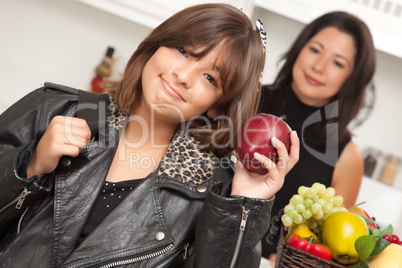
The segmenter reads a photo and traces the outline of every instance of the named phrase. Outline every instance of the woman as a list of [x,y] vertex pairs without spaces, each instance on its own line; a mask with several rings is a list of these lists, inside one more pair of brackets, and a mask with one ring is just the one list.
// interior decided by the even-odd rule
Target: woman
[[[2,114],[0,121],[0,264],[5,267],[258,267],[260,261],[259,242],[266,231],[274,195],[282,185],[285,175],[298,159],[298,138],[292,133],[292,148],[289,155],[282,143],[275,143],[282,161],[278,167],[266,157],[255,155],[269,170],[269,175],[250,174],[239,164],[233,170],[230,155],[238,135],[230,131],[243,125],[246,119],[255,113],[260,77],[264,64],[265,55],[260,28],[256,31],[246,15],[230,5],[206,4],[187,8],[174,15],[152,31],[139,46],[128,63],[122,79],[110,85],[113,90],[110,96],[87,93],[59,85],[48,84],[25,97]],[[238,102],[244,103],[239,116],[237,106]]]
[[[337,195],[341,195],[347,208],[354,205],[356,200],[363,175],[363,160],[358,146],[353,142],[351,132],[347,129],[348,125],[357,115],[363,104],[366,90],[374,75],[376,62],[373,41],[368,27],[358,18],[345,12],[330,12],[314,20],[303,29],[289,50],[283,57],[284,62],[273,84],[263,86],[263,95],[258,112],[270,113],[283,117],[293,130],[297,131],[301,141],[299,161],[287,176],[283,188],[277,193],[272,215],[277,214],[289,201],[293,194],[297,193],[298,187],[303,185],[309,187],[315,182],[334,187]],[[269,245],[264,238],[263,249],[263,256],[267,257],[276,250],[276,243]]]

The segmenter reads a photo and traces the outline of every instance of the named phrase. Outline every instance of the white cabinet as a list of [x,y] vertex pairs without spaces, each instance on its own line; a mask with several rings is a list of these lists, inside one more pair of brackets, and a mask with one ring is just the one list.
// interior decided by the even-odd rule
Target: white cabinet
[[317,17],[327,12],[337,10],[343,10],[354,14],[367,23],[372,33],[376,49],[402,59],[402,0],[386,0],[388,1],[378,0],[373,1],[367,0],[360,1],[354,0],[341,0],[333,1],[311,0],[255,0],[255,5],[262,8],[303,23],[307,24]]
[[253,9],[254,5],[253,1],[247,0],[164,0],[119,0],[75,0],[116,15],[126,19],[143,25],[152,29],[159,25],[162,22],[175,13],[184,8],[192,5],[204,3],[228,3],[236,7],[243,9],[246,14],[250,15]]

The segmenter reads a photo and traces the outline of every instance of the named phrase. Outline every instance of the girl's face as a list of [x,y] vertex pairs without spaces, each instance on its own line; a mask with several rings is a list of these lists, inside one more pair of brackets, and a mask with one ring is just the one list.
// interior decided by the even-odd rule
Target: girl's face
[[297,97],[304,103],[311,106],[319,107],[328,104],[331,98],[338,93],[343,84],[352,72],[354,67],[354,59],[356,52],[354,40],[351,36],[340,31],[334,27],[328,27],[320,31],[307,42],[300,52],[293,67],[293,76],[292,87]]
[[220,55],[223,46],[222,42],[206,55],[200,59],[194,57],[190,55],[189,51],[197,52],[203,48],[196,48],[180,47],[176,48],[160,47],[149,60],[144,68],[142,76],[142,83],[143,95],[141,105],[147,109],[151,109],[156,116],[161,116],[165,120],[176,123],[186,121],[207,111],[209,116],[215,116],[213,106],[223,93],[222,87],[219,77],[219,72],[221,64]]

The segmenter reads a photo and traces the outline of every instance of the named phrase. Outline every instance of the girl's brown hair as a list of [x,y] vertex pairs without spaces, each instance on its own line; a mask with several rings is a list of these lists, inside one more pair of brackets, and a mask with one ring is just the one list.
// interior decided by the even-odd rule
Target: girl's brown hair
[[139,46],[130,59],[121,80],[116,82],[109,83],[108,87],[121,110],[130,113],[132,108],[140,98],[142,94],[141,77],[145,65],[160,46],[171,47],[205,47],[205,49],[196,55],[201,58],[221,42],[225,42],[223,54],[223,65],[221,69],[219,78],[222,84],[223,95],[214,106],[220,116],[207,120],[192,120],[191,129],[199,129],[204,131],[195,131],[191,132],[203,145],[209,147],[215,154],[222,155],[233,149],[237,139],[238,131],[248,118],[255,114],[261,87],[260,80],[265,62],[265,52],[260,35],[254,28],[248,17],[240,10],[225,4],[203,4],[186,8],[170,17],[151,32]]
[[363,105],[366,90],[373,78],[376,67],[376,55],[373,40],[370,31],[365,23],[357,17],[346,12],[338,11],[334,11],[323,15],[310,23],[302,30],[293,44],[286,54],[280,59],[285,61],[278,74],[273,84],[263,86],[264,94],[270,95],[271,94],[276,95],[270,105],[270,109],[277,110],[281,109],[284,105],[286,92],[290,86],[293,79],[292,74],[293,66],[301,50],[312,37],[322,30],[329,27],[334,27],[340,31],[349,35],[354,39],[356,51],[354,69],[339,91],[330,102],[338,100],[339,140],[343,141],[350,138],[351,134],[347,127],[356,116]]

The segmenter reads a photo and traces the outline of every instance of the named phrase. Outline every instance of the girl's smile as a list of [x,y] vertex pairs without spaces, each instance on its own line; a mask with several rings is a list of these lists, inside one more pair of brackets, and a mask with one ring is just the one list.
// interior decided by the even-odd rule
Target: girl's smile
[[170,83],[168,81],[164,80],[162,76],[161,77],[161,81],[163,86],[170,95],[176,98],[185,102],[184,98],[182,96],[178,90]]
[[199,58],[192,55],[203,48],[187,49],[189,48],[160,47],[148,61],[144,68],[142,76],[142,83],[143,95],[139,106],[134,113],[141,114],[145,111],[152,112],[161,119],[179,123],[184,120],[186,121],[207,111],[222,97],[223,90],[219,80],[219,74],[221,59],[224,43],[222,42],[204,56]]

